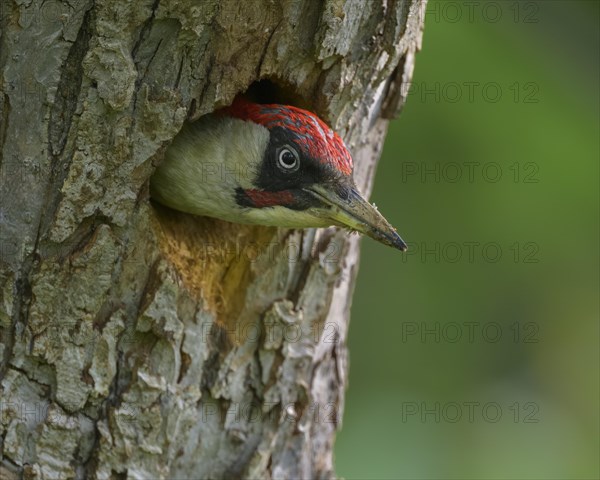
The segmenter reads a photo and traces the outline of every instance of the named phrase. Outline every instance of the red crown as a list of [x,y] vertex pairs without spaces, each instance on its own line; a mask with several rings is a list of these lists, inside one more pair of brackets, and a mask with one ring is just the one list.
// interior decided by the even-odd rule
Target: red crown
[[259,124],[269,129],[280,127],[288,129],[297,134],[299,146],[303,149],[303,153],[318,161],[328,164],[345,175],[351,175],[353,168],[352,158],[343,141],[329,126],[314,114],[310,112],[296,107],[277,104],[260,104],[252,103],[242,98],[237,98],[231,106],[223,108],[218,112],[237,118]]

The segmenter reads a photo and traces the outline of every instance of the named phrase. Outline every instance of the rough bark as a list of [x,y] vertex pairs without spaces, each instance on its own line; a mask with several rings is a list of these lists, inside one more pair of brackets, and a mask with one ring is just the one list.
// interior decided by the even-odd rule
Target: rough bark
[[332,445],[342,414],[347,372],[346,332],[358,256],[358,238],[333,229],[297,231],[237,225],[175,213],[153,206],[148,197],[148,179],[168,144],[184,123],[226,104],[250,86],[268,100],[289,102],[315,111],[343,135],[355,159],[357,184],[368,193],[388,122],[405,101],[401,86],[409,81],[421,36],[425,0],[202,0],[84,1],[80,3],[1,0],[0,21],[0,249],[0,478],[258,478],[333,478]]

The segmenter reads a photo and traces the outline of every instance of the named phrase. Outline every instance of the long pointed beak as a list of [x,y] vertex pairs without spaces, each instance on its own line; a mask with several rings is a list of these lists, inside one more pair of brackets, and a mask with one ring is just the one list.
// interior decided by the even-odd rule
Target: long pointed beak
[[314,185],[305,189],[316,197],[328,207],[322,209],[322,214],[338,225],[360,232],[384,244],[403,251],[407,251],[407,245],[377,209],[362,197],[356,189],[352,188],[347,198],[340,197],[334,190],[330,190],[317,185]]

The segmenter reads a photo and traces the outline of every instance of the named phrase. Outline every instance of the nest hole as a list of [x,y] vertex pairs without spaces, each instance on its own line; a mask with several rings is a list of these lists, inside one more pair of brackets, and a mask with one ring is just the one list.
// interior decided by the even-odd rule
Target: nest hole
[[[231,328],[243,321],[247,287],[257,275],[255,260],[262,252],[270,247],[278,230],[272,227],[236,224],[213,218],[197,216],[177,211],[151,201],[153,209],[153,224],[161,254],[175,269],[182,283],[194,298],[202,301],[204,307],[214,312],[218,322],[227,328]],[[280,103],[310,109],[310,105],[290,87],[280,82],[266,79],[252,83],[246,91],[240,94],[252,101],[259,103]]]
[[311,102],[306,100],[303,96],[298,93],[296,88],[278,79],[264,79],[252,83],[242,95],[248,99],[257,103],[268,104],[274,103],[294,106],[305,109],[312,110],[313,106]]

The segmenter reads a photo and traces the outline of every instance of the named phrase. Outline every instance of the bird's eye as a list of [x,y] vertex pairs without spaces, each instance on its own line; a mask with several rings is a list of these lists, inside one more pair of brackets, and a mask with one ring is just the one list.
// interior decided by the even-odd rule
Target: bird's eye
[[299,167],[300,162],[299,155],[293,147],[287,145],[280,149],[278,155],[278,165],[283,171],[289,172],[296,171]]

